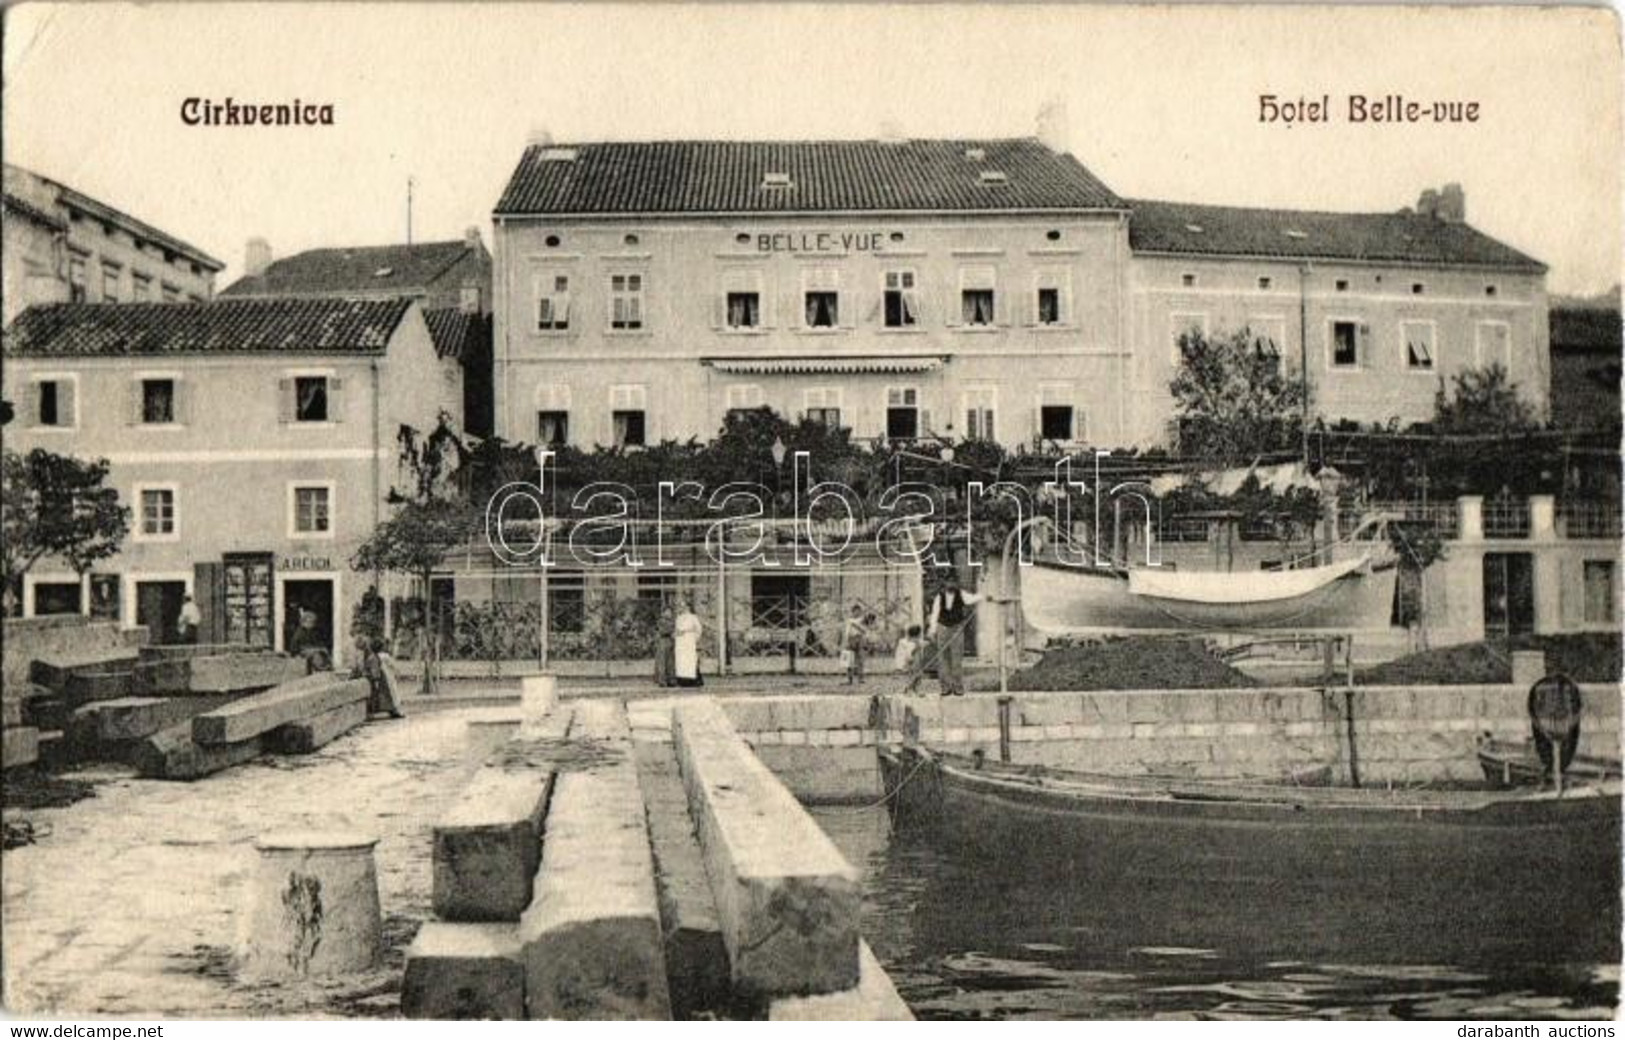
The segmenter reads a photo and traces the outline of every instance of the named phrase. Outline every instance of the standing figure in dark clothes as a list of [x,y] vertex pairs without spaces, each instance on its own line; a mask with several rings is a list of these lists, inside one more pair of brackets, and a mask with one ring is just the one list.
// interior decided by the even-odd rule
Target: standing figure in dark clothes
[[1582,700],[1579,688],[1566,674],[1554,673],[1536,682],[1530,689],[1527,706],[1531,722],[1533,740],[1545,774],[1552,775],[1554,741],[1559,744],[1558,771],[1566,771],[1574,758],[1580,737]]

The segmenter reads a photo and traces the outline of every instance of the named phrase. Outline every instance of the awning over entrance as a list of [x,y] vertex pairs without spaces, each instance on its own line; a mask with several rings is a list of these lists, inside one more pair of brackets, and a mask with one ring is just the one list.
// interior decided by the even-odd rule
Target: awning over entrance
[[903,374],[933,371],[942,367],[948,359],[945,355],[922,356],[726,357],[702,358],[702,362],[728,374],[781,374],[786,375],[809,374]]

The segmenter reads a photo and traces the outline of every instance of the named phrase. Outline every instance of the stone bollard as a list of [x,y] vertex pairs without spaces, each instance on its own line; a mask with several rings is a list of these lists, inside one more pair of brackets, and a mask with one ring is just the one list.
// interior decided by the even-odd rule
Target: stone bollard
[[344,831],[266,834],[255,843],[260,858],[252,878],[251,904],[241,949],[243,976],[254,979],[341,975],[369,970],[377,966],[381,945],[381,913],[373,851],[378,839]]
[[521,719],[517,717],[476,718],[466,721],[469,751],[476,761],[483,762],[515,736],[520,729]]
[[1534,650],[1532,651],[1515,651],[1511,653],[1512,684],[1522,690],[1526,691],[1547,674],[1546,657],[1544,651]]
[[521,685],[521,706],[522,728],[528,730],[538,727],[557,703],[556,677],[548,674],[523,677]]

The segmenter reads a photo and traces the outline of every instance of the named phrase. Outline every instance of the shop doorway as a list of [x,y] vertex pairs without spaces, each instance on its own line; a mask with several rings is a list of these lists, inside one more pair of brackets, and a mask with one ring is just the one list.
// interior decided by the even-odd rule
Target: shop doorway
[[[334,636],[334,614],[335,600],[332,579],[300,579],[282,581],[283,623],[283,648],[285,652],[300,653],[319,646],[332,657],[335,649]],[[303,632],[302,616],[307,612],[314,615],[314,624]]]
[[1487,636],[1511,637],[1534,632],[1535,616],[1532,553],[1498,553],[1490,552],[1483,556],[1483,595],[1485,632]]
[[182,580],[135,581],[135,624],[147,627],[149,642],[162,645],[178,642],[176,624],[187,590],[186,582]]

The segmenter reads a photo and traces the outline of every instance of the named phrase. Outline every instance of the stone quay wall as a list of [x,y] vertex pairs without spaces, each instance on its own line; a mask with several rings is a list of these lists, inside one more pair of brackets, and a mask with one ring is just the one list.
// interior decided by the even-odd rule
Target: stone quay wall
[[[1354,768],[1364,785],[1478,780],[1475,740],[1482,733],[1516,741],[1529,738],[1525,685],[1447,686],[1071,692],[1024,692],[1010,695],[1011,761],[1101,772],[1163,772],[1202,776],[1272,775],[1329,765],[1344,783]],[[718,699],[740,733],[797,796],[808,802],[863,801],[881,796],[874,745],[903,738],[906,711],[919,718],[919,741],[949,752],[999,754],[999,695],[990,693],[951,698],[883,696],[874,701],[860,696],[747,697]],[[1580,753],[1616,757],[1620,754],[1621,689],[1607,684],[1586,684]]]

